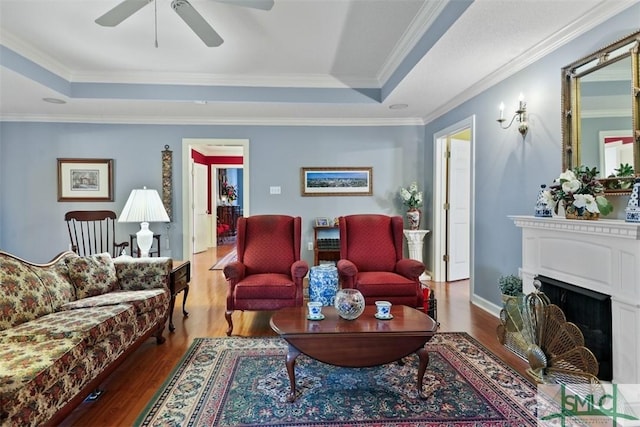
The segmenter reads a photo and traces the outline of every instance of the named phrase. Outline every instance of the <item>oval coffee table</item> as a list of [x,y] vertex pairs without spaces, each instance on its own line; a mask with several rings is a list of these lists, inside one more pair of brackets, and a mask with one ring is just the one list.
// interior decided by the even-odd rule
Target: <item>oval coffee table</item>
[[295,307],[281,309],[274,314],[270,321],[271,328],[288,342],[288,353],[286,357],[286,366],[290,382],[290,394],[287,400],[292,403],[295,399],[295,361],[301,352],[321,362],[343,367],[367,367],[380,365],[396,361],[414,352],[419,356],[419,366],[417,376],[418,395],[423,399],[427,397],[422,391],[423,378],[429,359],[428,353],[424,346],[434,335],[438,327],[437,323],[423,312],[406,306],[394,305],[391,312],[394,318],[387,320],[379,320],[374,317],[376,310],[375,306],[367,306],[361,316],[354,320],[341,319],[333,307],[323,307],[322,312],[326,317],[319,321],[306,319],[306,307]]

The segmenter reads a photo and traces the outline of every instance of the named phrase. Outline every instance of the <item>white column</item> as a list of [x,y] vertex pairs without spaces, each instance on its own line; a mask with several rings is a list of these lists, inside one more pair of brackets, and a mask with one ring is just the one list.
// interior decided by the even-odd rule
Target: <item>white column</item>
[[[410,258],[418,261],[423,262],[423,250],[424,238],[426,234],[430,232],[429,230],[412,230],[404,229],[404,235],[407,240]],[[428,281],[432,278],[424,272],[420,277],[420,281]]]

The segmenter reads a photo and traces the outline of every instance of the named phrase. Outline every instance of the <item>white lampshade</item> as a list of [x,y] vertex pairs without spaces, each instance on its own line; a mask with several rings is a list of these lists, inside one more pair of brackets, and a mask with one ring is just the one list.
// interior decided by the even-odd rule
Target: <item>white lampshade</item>
[[149,222],[169,222],[170,219],[166,211],[157,191],[145,187],[142,189],[133,189],[118,219],[119,222],[141,222],[141,230],[136,233],[136,238],[137,244],[141,252],[141,256],[145,257],[149,255],[149,251],[152,245],[153,237],[153,233],[149,228]]

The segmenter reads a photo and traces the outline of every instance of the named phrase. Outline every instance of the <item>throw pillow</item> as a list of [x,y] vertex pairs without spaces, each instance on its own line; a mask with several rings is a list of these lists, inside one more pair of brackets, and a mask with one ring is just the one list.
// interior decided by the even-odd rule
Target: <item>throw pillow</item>
[[75,257],[67,259],[67,263],[71,280],[76,290],[76,297],[79,299],[104,294],[116,289],[117,285],[117,279],[115,267],[112,259],[110,253],[103,253],[84,257]]

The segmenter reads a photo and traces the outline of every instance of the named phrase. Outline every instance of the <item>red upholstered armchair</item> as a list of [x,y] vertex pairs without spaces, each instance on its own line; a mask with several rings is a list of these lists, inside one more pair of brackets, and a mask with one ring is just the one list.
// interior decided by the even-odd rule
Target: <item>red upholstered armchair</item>
[[340,260],[336,263],[342,288],[354,288],[359,290],[365,298],[367,306],[378,300],[387,300],[393,303],[423,309],[423,295],[419,278],[425,269],[424,263],[416,260],[403,258],[403,217],[372,214],[343,216],[339,218],[340,244]]
[[228,324],[227,335],[231,335],[233,327],[232,316],[234,310],[249,310],[253,311],[276,310],[284,307],[303,306],[303,280],[309,269],[307,262],[300,259],[301,243],[301,218],[282,215],[257,215],[245,218],[240,216],[237,223],[237,260],[225,266],[223,272],[228,283],[227,294],[227,307],[225,315]]

